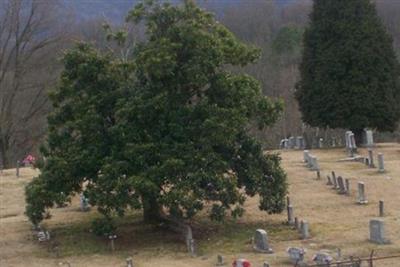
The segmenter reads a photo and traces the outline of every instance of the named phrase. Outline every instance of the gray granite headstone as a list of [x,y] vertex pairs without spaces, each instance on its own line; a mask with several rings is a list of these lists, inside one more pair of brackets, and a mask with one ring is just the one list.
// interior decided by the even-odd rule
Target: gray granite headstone
[[16,177],[19,177],[20,175],[20,169],[21,163],[18,159],[16,167]]
[[382,173],[385,172],[384,163],[384,158],[382,153],[378,153],[378,172]]
[[372,149],[368,149],[368,154],[369,166],[372,168],[376,167],[374,165],[373,151]]
[[290,247],[287,249],[287,253],[288,251],[290,261],[295,264],[298,263],[302,263],[304,260],[304,256],[306,252],[305,249],[296,247]]
[[373,138],[373,132],[370,130],[365,130],[366,138],[366,146],[370,147],[374,145]]
[[338,193],[341,194],[345,194],[346,192],[346,190],[343,179],[340,175],[337,179],[338,187]]
[[365,195],[365,186],[364,182],[358,182],[358,195],[357,200],[358,204],[367,204],[368,202]]
[[386,239],[385,240],[384,227],[384,221],[380,219],[371,219],[369,223],[370,237],[370,241],[375,243],[382,244],[386,244],[390,242]]
[[267,233],[265,230],[261,229],[257,229],[254,236],[254,249],[259,252],[267,253],[271,253],[273,252],[269,245],[269,243]]
[[288,223],[289,225],[293,225],[294,224],[294,220],[293,209],[292,205],[288,205],[287,208]]
[[301,238],[304,239],[308,239],[310,237],[309,230],[309,225],[307,221],[301,221]]
[[309,154],[308,156],[309,151],[308,150],[304,150],[303,153],[303,161],[307,163],[308,162]]
[[347,177],[345,180],[346,190],[346,195],[350,195],[350,181]]
[[223,256],[219,254],[218,256],[217,254],[217,261],[216,266],[225,266],[226,264],[225,260]]
[[317,264],[323,266],[330,266],[328,265],[334,261],[333,257],[326,252],[324,252],[320,251],[314,255],[312,260]]
[[383,200],[379,200],[379,216],[382,217],[384,216],[384,202]]
[[89,202],[88,198],[85,197],[83,193],[81,193],[80,196],[80,207],[81,211],[85,212],[89,210]]
[[327,176],[327,181],[326,185],[333,185],[331,178],[328,174]]

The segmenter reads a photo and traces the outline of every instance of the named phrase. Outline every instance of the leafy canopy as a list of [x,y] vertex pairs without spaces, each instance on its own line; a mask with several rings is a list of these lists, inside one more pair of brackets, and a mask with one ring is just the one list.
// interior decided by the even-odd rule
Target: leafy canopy
[[271,124],[276,121],[282,108],[281,102],[272,102],[262,95],[259,82],[247,75],[230,73],[225,66],[245,65],[253,62],[259,57],[259,50],[240,42],[210,14],[197,7],[192,1],[186,1],[181,5],[159,4],[148,1],[135,6],[126,20],[145,24],[147,32],[146,40],[136,45],[131,58],[127,62],[97,51],[87,44],[81,44],[69,51],[64,58],[65,69],[62,75],[60,85],[52,96],[54,111],[49,117],[49,130],[47,146],[42,150],[46,161],[41,168],[41,174],[26,187],[27,208],[26,212],[32,223],[40,223],[47,208],[69,200],[69,196],[81,191],[89,198],[90,204],[96,206],[108,221],[116,214],[122,216],[129,209],[143,209],[145,219],[157,219],[164,211],[179,218],[190,218],[206,206],[212,219],[222,220],[228,211],[235,217],[243,214],[242,206],[247,195],[260,194],[260,208],[271,213],[282,212],[286,190],[286,178],[277,155],[271,154],[264,155],[260,144],[248,134],[249,127],[255,123],[261,128]]
[[336,128],[347,128],[359,132],[366,127],[386,131],[395,130],[400,116],[400,68],[392,47],[392,40],[384,28],[378,16],[372,1],[366,0],[340,0],[334,1],[314,0],[313,10],[310,17],[311,21],[304,35],[304,48],[302,62],[300,68],[301,79],[297,86],[296,97],[299,103],[304,121],[312,126]]

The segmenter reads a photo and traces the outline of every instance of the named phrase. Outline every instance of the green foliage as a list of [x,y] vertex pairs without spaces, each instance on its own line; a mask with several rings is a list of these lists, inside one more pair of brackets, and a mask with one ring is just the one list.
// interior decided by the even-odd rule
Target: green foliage
[[297,86],[296,97],[299,103],[304,121],[312,126],[336,128],[347,128],[360,132],[364,127],[374,128],[384,131],[394,131],[400,116],[400,68],[393,50],[391,37],[387,34],[378,17],[373,3],[368,0],[343,0],[333,1],[315,0],[311,17],[311,22],[304,35],[304,47],[302,63],[300,67],[301,79]]
[[111,224],[110,218],[116,215],[123,216],[127,209],[143,209],[146,219],[157,218],[163,210],[177,217],[190,218],[206,207],[210,207],[210,217],[221,221],[228,211],[234,218],[243,214],[243,204],[247,195],[261,194],[260,208],[269,212],[279,212],[283,210],[286,191],[286,177],[279,165],[279,158],[275,155],[264,155],[259,143],[247,134],[248,127],[255,122],[262,128],[276,122],[283,105],[279,102],[273,102],[262,95],[259,82],[247,75],[236,75],[225,70],[228,65],[245,65],[253,62],[259,57],[259,50],[241,43],[222,25],[215,21],[212,15],[198,8],[190,1],[185,1],[183,5],[156,4],[148,1],[138,5],[129,13],[128,22],[145,23],[147,30],[147,40],[136,45],[131,59],[123,62],[109,55],[103,55],[87,45],[81,44],[67,53],[64,59],[65,69],[62,75],[61,85],[52,95],[54,111],[49,118],[49,132],[47,148],[43,150],[46,161],[39,176],[27,188],[27,214],[31,220],[37,222],[44,218],[39,216],[57,200],[57,195],[68,196],[83,190],[91,205],[96,206],[107,220],[95,224],[100,233]]
[[94,233],[99,236],[103,236],[108,235],[115,233],[116,227],[111,218],[109,217],[103,217],[105,218],[101,218],[95,219],[92,223],[92,227],[93,233]]

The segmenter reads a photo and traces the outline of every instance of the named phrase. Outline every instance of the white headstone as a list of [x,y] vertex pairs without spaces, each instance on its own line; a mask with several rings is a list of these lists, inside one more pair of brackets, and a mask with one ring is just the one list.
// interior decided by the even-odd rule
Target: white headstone
[[255,233],[254,240],[254,249],[260,252],[267,253],[271,253],[273,252],[269,245],[267,233],[265,230],[261,229],[257,229]]

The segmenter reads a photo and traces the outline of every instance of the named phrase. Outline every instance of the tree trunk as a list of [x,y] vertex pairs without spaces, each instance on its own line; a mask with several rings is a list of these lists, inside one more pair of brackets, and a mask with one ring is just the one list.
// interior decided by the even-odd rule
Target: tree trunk
[[7,144],[3,144],[5,143],[1,140],[0,141],[0,168],[4,168],[5,169],[9,167],[8,165],[7,150]]
[[145,222],[150,223],[156,223],[162,221],[162,213],[163,215],[162,209],[158,202],[157,203],[157,198],[153,195],[147,194],[143,194],[142,196],[143,214],[143,218]]

